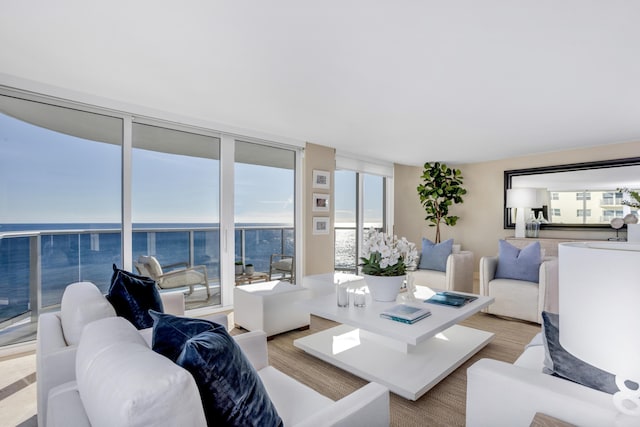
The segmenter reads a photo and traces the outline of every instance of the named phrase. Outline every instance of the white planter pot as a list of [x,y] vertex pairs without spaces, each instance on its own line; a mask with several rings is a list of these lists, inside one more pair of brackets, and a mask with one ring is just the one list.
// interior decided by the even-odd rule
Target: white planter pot
[[364,278],[370,293],[375,301],[380,301],[384,302],[395,301],[403,283],[405,276],[393,276],[389,277],[385,276],[373,276],[364,274]]
[[235,265],[235,275],[241,275],[243,272],[243,265]]

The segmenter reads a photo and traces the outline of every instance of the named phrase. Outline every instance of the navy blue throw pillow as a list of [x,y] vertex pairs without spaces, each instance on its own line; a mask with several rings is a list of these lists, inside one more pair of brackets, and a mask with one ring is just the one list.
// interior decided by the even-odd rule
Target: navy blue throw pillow
[[545,361],[545,365],[543,372],[578,383],[587,387],[607,393],[612,394],[618,392],[618,388],[615,383],[615,379],[614,375],[591,365],[574,356],[563,348],[559,341],[559,315],[542,311],[543,325],[543,339],[545,347],[545,351],[549,357]]
[[150,311],[154,321],[152,344],[153,350],[167,357],[190,372],[194,378],[199,390],[208,425],[241,426],[282,426],[283,423],[267,393],[257,373],[233,339],[222,325],[202,319],[191,319]]
[[153,320],[149,314],[150,309],[160,312],[164,311],[162,302],[154,280],[150,278],[133,274],[120,269],[114,264],[110,287],[106,298],[113,306],[117,315],[123,317],[129,321],[138,329],[145,329],[153,326]]

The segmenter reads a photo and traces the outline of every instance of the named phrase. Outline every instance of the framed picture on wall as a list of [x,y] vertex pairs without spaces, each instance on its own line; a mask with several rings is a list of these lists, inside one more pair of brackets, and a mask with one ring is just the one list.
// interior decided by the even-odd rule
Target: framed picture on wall
[[329,194],[313,193],[313,203],[312,210],[315,212],[329,212]]
[[321,170],[313,170],[313,188],[320,189],[330,189],[330,172]]
[[329,234],[329,218],[327,217],[314,217],[313,220],[313,233],[314,235],[318,235]]

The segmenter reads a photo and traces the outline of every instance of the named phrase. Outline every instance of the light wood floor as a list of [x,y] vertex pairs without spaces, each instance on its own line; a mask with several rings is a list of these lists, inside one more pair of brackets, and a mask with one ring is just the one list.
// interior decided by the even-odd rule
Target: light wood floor
[[[539,325],[512,320],[503,319],[479,312],[461,324],[496,333],[495,340],[414,403],[391,394],[391,426],[465,426],[466,368],[481,358],[490,358],[512,362],[522,353],[524,347],[539,330]],[[312,316],[310,330],[294,331],[276,336],[268,342],[270,364],[332,399],[336,400],[352,392],[367,382],[317,359],[294,347],[292,340],[334,326],[334,322]],[[36,410],[35,355],[31,353],[20,357],[0,359],[0,426],[36,427]],[[233,329],[232,334],[243,334],[243,330]]]

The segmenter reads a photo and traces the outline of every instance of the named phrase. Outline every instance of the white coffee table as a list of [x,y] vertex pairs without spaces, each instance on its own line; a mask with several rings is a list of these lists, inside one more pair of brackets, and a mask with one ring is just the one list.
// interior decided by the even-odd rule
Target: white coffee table
[[427,287],[417,287],[418,305],[423,304],[431,310],[432,315],[411,325],[381,318],[379,313],[397,303],[376,302],[367,297],[367,306],[362,308],[351,306],[342,308],[337,306],[335,293],[297,302],[314,315],[342,323],[338,326],[295,340],[293,345],[312,355],[362,378],[383,384],[393,392],[407,399],[416,400],[490,342],[495,337],[493,333],[462,326],[457,324],[493,302],[493,298],[483,296],[461,308],[456,308],[419,302],[434,292]]

